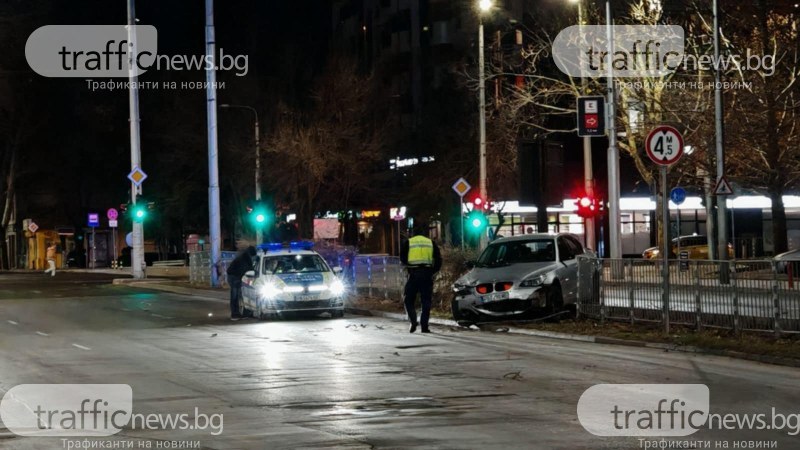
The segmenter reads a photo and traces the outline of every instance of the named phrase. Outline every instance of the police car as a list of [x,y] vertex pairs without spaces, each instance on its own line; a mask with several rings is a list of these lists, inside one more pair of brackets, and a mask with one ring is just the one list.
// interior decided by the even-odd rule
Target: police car
[[342,317],[344,313],[344,301],[345,287],[338,276],[342,269],[338,267],[331,268],[319,254],[312,250],[313,243],[302,241],[284,245],[279,243],[259,244],[253,270],[246,272],[242,279],[242,301],[240,301],[240,314],[262,319],[277,317],[288,312],[330,313],[332,317]]

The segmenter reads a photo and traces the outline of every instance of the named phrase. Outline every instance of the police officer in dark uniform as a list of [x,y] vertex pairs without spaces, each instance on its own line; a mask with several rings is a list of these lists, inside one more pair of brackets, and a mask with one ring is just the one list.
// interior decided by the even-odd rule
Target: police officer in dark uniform
[[418,325],[415,307],[417,293],[421,298],[422,310],[419,322],[423,333],[430,333],[428,324],[432,300],[434,275],[440,270],[442,263],[440,251],[436,244],[426,236],[429,229],[427,224],[420,223],[414,226],[413,235],[408,241],[404,242],[401,251],[401,260],[408,272],[408,278],[404,290],[404,304],[410,323],[410,332],[414,334]]
[[226,272],[228,276],[227,280],[230,287],[230,298],[231,320],[238,320],[242,318],[239,309],[239,304],[241,292],[242,278],[246,272],[253,269],[254,261],[257,251],[255,247],[249,246],[246,250],[240,253],[231,263],[228,267]]

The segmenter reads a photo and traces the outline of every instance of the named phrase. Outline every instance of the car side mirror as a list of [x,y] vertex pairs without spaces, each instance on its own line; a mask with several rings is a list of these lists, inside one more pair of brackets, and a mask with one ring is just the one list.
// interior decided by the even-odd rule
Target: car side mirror
[[246,272],[245,272],[244,276],[250,278],[254,278],[255,276],[256,275],[254,270],[250,270]]
[[343,272],[343,268],[339,266],[336,266],[332,268],[333,273],[336,275],[338,275],[342,273]]

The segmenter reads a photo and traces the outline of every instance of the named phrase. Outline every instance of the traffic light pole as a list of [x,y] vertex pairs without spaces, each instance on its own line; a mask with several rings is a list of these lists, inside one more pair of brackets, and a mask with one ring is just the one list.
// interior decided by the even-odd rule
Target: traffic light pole
[[217,135],[217,112],[215,63],[216,59],[213,4],[213,0],[205,0],[205,8],[206,26],[205,30],[206,44],[206,57],[208,62],[206,69],[207,97],[207,129],[208,151],[209,185],[208,189],[209,209],[209,228],[211,265],[210,269],[211,283],[212,287],[220,287],[219,273],[221,258],[221,231],[220,206]]
[[[140,166],[140,141],[139,118],[138,83],[137,69],[134,59],[137,52],[135,26],[135,0],[128,0],[127,7],[129,54],[129,98],[131,157],[131,171]],[[139,221],[134,220],[132,224],[132,241],[133,246],[131,258],[132,274],[134,279],[143,279],[145,275],[144,266],[145,262],[144,253],[143,224]],[[141,188],[131,181],[131,203],[135,206],[137,197]]]

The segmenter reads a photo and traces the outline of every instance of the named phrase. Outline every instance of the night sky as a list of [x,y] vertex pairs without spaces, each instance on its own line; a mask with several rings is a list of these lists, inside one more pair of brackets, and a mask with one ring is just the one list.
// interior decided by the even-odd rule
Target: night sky
[[[127,3],[102,0],[57,1],[11,1],[0,5],[0,19],[12,25],[0,33],[0,45],[8,56],[0,64],[0,111],[24,132],[17,189],[18,219],[33,217],[42,227],[82,226],[87,211],[101,211],[127,201],[129,185],[125,177],[130,169],[127,90],[92,92],[84,79],[45,78],[31,72],[24,58],[25,39],[39,26],[58,24],[125,24]],[[312,77],[323,67],[330,33],[330,6],[323,0],[302,0],[290,2],[236,0],[215,2],[217,48],[230,55],[248,54],[249,71],[246,76],[235,76],[233,72],[217,72],[217,80],[225,83],[225,89],[218,91],[218,102],[256,106],[265,117],[261,120],[267,124],[270,106],[280,103],[294,105],[302,101]],[[190,225],[207,226],[207,162],[205,90],[171,90],[140,90],[141,144],[142,168],[150,175],[144,186],[144,196],[171,208],[181,208]],[[153,25],[158,29],[159,54],[202,55],[205,49],[203,1],[137,0],[136,6],[139,23]],[[233,176],[241,165],[232,149],[251,144],[240,137],[252,138],[252,119],[245,111],[219,110],[220,180]],[[151,71],[140,76],[140,81],[205,81],[204,71]],[[171,205],[167,191],[182,183],[192,194],[193,205]]]

